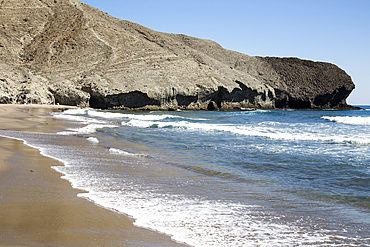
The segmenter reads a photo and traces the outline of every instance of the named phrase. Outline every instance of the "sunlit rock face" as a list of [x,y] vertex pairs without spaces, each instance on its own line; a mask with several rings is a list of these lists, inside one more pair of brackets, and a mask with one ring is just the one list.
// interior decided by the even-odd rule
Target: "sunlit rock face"
[[53,102],[63,104],[104,108],[167,109],[212,110],[265,109],[282,108],[305,109],[347,108],[346,99],[354,88],[352,80],[343,70],[332,64],[289,58],[254,57],[225,49],[213,41],[194,38],[189,36],[163,33],[157,32],[128,21],[120,20],[76,0],[13,0],[0,2],[0,103],[17,103],[23,100],[39,103]]

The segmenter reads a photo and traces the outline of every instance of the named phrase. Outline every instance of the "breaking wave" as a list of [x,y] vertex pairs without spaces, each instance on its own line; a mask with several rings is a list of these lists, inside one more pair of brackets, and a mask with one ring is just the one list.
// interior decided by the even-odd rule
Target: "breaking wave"
[[323,116],[322,118],[330,121],[344,124],[357,125],[370,125],[370,117],[363,117],[359,116],[357,117],[351,116],[353,117],[347,116],[337,116],[333,117],[327,116]]
[[[144,128],[168,128],[184,130],[229,132],[235,134],[249,136],[260,137],[278,140],[297,141],[316,141],[365,145],[370,144],[370,137],[358,136],[351,136],[338,133],[334,135],[332,132],[328,133],[319,133],[306,126],[293,126],[296,128],[289,128],[289,126],[285,128],[280,128],[281,124],[277,123],[267,122],[264,125],[252,126],[224,124],[197,123],[186,121],[171,122],[153,121],[147,121],[131,120],[128,122],[122,122],[122,125]],[[302,127],[307,127],[304,131]]]

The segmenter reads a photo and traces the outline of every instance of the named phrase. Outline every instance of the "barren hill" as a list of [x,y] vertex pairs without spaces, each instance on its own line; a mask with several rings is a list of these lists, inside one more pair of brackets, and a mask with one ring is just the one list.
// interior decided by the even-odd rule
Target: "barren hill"
[[347,107],[346,99],[354,88],[352,80],[343,70],[332,64],[289,58],[254,57],[224,49],[215,42],[182,35],[160,33],[128,21],[120,20],[76,0],[0,0],[0,103],[16,103],[22,100],[30,100],[34,103],[42,103],[53,102],[70,105],[89,106],[99,108],[120,107],[154,109],[198,109],[221,110],[250,108],[297,108],[318,109]]

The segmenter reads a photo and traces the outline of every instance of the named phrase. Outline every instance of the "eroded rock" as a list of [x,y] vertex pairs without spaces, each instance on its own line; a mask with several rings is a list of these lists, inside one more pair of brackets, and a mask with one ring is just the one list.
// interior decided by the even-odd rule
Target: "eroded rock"
[[97,108],[150,109],[174,110],[178,109],[201,110],[235,110],[259,108],[275,108],[314,109],[343,108],[348,107],[345,100],[354,88],[352,80],[343,70],[332,64],[308,61],[295,58],[270,58],[254,57],[224,49],[215,42],[182,35],[160,33],[131,22],[119,20],[76,0],[15,0],[3,2],[0,9],[0,103],[16,103],[26,99],[36,103],[52,102],[70,105],[89,106]]

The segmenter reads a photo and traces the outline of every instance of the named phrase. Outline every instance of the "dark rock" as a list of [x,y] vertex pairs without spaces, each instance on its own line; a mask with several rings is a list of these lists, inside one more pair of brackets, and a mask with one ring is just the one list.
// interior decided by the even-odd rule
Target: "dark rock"
[[[345,106],[346,104],[345,100],[355,87],[350,77],[350,76],[333,64],[303,60],[295,58],[275,58],[265,57],[267,58],[261,58],[271,65],[278,74],[280,76],[283,87],[276,87],[274,92],[277,92],[277,100],[276,107],[281,108],[290,108],[301,109],[303,108],[310,109],[333,108]],[[269,80],[265,80],[270,86],[275,87]]]
[[207,110],[212,111],[217,110],[218,109],[218,105],[213,101],[211,101],[208,103]]

